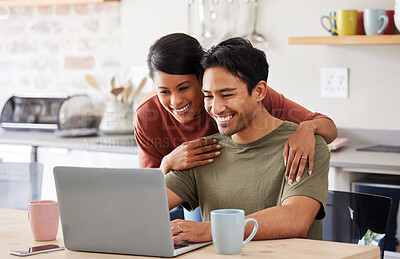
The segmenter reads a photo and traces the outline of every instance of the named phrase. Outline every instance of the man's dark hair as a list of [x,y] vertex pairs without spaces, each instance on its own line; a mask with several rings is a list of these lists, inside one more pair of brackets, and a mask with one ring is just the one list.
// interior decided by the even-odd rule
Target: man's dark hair
[[147,64],[149,71],[149,77],[153,79],[155,71],[160,71],[169,74],[180,75],[195,74],[200,79],[203,73],[202,67],[200,63],[201,59],[204,55],[204,51],[198,40],[184,33],[174,33],[162,37],[159,39],[150,47],[147,59]]
[[267,81],[268,75],[268,65],[265,53],[262,51],[253,47],[251,43],[247,40],[239,37],[235,37],[224,41],[207,51],[201,62],[204,71],[209,68],[216,67],[223,67],[227,69],[235,76],[247,85],[249,96],[251,94],[255,86],[262,80]]

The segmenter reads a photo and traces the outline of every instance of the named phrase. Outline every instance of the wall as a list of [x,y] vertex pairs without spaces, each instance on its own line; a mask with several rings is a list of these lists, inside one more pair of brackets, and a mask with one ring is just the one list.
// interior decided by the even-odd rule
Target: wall
[[[322,112],[332,117],[339,127],[400,130],[400,82],[399,78],[400,64],[400,45],[382,46],[310,46],[288,45],[288,36],[328,36],[327,32],[322,28],[319,21],[321,16],[327,14],[332,10],[343,9],[353,9],[362,10],[369,8],[394,9],[394,0],[375,1],[371,0],[355,0],[351,1],[343,0],[259,0],[259,15],[258,30],[266,36],[270,46],[267,50],[267,55],[270,66],[270,73],[268,84],[288,97],[312,110]],[[171,0],[167,1],[155,0],[142,1],[138,0],[124,0],[122,4],[121,13],[123,64],[144,65],[148,48],[157,38],[168,33],[177,31],[188,32],[187,13],[184,0]],[[349,67],[349,99],[334,99],[322,98],[320,94],[320,67]]]
[[96,98],[101,99],[100,95],[85,82],[84,78],[85,74],[93,74],[103,88],[108,83],[112,74],[121,67],[120,48],[120,2],[112,2],[103,4],[11,8],[11,15],[9,19],[0,21],[0,81],[1,89],[0,100],[1,104],[13,94],[22,95],[69,95],[77,93],[87,93]]
[[[88,86],[83,78],[86,73],[93,74],[103,88],[109,87],[111,76],[117,73],[127,74],[138,82],[145,73],[145,61],[149,46],[160,36],[173,32],[188,32],[186,0],[123,0],[103,4],[89,5],[13,8],[11,17],[7,20],[0,20],[0,106],[11,94],[60,94],[87,93],[95,99],[101,100],[101,95]],[[258,30],[266,36],[270,46],[266,51],[270,65],[270,73],[268,84],[288,97],[312,110],[322,112],[332,117],[339,127],[400,130],[400,84],[398,75],[400,70],[400,45],[384,46],[310,46],[288,45],[288,36],[328,36],[327,32],[322,28],[319,22],[320,17],[332,10],[376,8],[393,9],[394,0],[355,0],[351,1],[339,0],[259,0],[259,13]],[[349,67],[349,99],[329,99],[320,97],[320,67]],[[236,0],[242,10],[244,0]],[[241,28],[245,27],[245,20],[239,19]],[[146,89],[152,88],[150,83]]]

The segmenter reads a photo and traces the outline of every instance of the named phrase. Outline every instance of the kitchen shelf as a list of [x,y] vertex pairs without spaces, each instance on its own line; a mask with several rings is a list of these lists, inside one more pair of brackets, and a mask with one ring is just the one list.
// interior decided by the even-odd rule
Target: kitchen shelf
[[59,5],[68,5],[83,4],[100,3],[114,1],[121,1],[119,0],[0,0],[0,7],[13,7],[34,6],[38,6]]
[[289,37],[289,44],[294,45],[395,45],[400,44],[400,35],[375,35],[371,36],[361,35],[354,35],[350,36],[337,36],[315,37]]

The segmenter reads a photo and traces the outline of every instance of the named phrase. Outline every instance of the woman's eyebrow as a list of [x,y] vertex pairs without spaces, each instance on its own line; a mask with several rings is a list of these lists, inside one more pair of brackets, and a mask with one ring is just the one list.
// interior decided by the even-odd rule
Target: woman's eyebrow
[[[175,87],[180,87],[182,85],[186,83],[190,83],[190,81],[184,81],[180,83]],[[161,86],[157,86],[157,88],[169,89],[168,88],[168,87]]]

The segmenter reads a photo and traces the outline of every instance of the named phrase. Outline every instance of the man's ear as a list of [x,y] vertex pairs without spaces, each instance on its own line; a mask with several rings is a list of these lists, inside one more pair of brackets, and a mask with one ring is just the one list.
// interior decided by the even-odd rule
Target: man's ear
[[267,89],[268,87],[265,81],[261,80],[262,81],[259,81],[253,90],[252,95],[256,98],[257,102],[262,102],[264,99],[267,93]]

